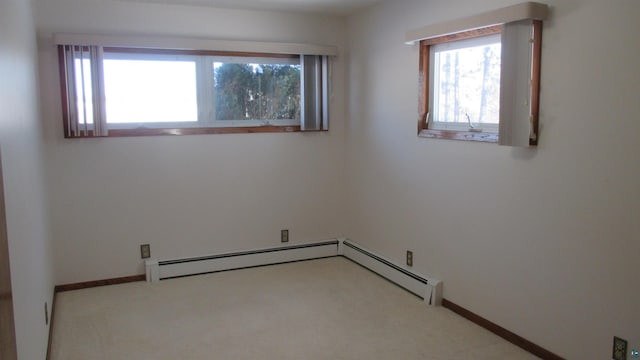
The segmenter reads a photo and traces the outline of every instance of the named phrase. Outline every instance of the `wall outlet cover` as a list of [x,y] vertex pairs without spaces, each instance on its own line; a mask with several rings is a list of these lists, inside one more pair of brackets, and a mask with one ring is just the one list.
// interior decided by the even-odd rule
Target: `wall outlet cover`
[[406,256],[406,265],[410,267],[414,266],[413,265],[413,252],[408,250],[407,249]]
[[623,339],[614,336],[613,343],[612,359],[617,360],[626,360],[627,358],[627,341]]
[[289,231],[288,229],[285,229],[281,230],[281,241],[282,243],[286,243],[289,242]]
[[150,258],[150,244],[143,244],[141,245],[140,246],[140,250],[141,258],[144,259]]

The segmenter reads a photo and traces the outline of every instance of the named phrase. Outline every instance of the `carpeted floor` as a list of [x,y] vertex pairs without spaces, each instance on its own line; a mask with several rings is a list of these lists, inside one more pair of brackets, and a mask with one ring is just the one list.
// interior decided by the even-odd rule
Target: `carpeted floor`
[[530,354],[443,308],[430,308],[420,299],[369,271],[342,257],[224,272],[163,281],[153,284],[142,282],[57,293],[51,356],[53,360],[126,359],[439,359],[537,359]]

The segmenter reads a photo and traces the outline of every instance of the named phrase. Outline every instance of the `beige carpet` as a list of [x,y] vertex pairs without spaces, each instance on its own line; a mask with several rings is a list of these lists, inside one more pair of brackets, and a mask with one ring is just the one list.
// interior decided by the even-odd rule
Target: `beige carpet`
[[537,359],[532,355],[445,309],[428,307],[420,299],[348,260],[341,258],[326,259],[233,271],[163,281],[153,284],[141,282],[61,293],[57,296],[51,358],[55,360],[94,359],[489,359]]

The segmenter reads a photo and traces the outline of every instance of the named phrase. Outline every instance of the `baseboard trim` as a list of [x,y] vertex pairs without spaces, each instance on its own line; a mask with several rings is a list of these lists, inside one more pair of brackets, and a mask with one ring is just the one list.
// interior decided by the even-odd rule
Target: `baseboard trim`
[[545,360],[565,360],[565,359],[518,335],[482,317],[446,299],[442,299],[442,306],[448,309],[474,323],[488,330],[515,345]]
[[46,356],[45,360],[49,360],[51,357],[52,340],[55,314],[55,309],[57,292],[54,290],[50,311],[49,326],[48,339]]
[[55,293],[83,289],[97,287],[120,284],[133,282],[144,281],[146,278],[144,274],[140,274],[142,275],[137,275],[115,278],[83,282],[67,284],[59,285],[55,286],[54,291]]
[[46,360],[51,358],[52,341],[55,316],[55,309],[57,298],[57,293],[61,292],[84,289],[96,287],[120,284],[141,281],[145,281],[145,275],[135,275],[123,277],[75,283],[56,285],[54,289],[53,297],[50,311],[48,339],[46,355]]

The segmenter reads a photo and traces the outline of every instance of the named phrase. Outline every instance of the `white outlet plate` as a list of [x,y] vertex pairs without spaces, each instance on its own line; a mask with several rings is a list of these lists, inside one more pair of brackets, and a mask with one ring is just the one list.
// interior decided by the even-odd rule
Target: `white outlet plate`
[[146,259],[150,258],[150,244],[143,244],[141,245],[140,246],[141,257],[142,259]]

